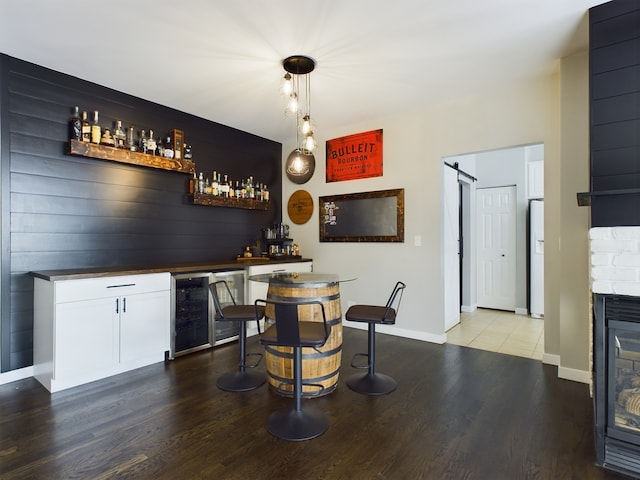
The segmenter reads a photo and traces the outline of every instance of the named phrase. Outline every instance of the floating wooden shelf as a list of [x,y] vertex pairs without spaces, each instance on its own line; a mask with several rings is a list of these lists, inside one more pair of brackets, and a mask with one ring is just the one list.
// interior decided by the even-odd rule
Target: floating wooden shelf
[[191,174],[195,173],[195,163],[181,160],[170,159],[113,147],[74,140],[70,140],[68,147],[68,154],[135,165],[172,171],[183,173]]
[[218,207],[237,208],[255,210],[263,210],[265,211],[269,209],[269,202],[260,200],[243,198],[229,197],[216,196],[208,194],[200,194],[196,193],[188,196],[189,202],[196,205],[213,206]]

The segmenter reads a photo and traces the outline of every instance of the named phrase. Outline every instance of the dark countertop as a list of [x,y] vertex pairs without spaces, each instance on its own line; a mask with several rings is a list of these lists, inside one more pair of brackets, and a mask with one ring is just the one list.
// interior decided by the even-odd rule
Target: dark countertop
[[242,270],[248,266],[304,262],[313,261],[309,258],[285,258],[271,259],[262,257],[232,261],[218,261],[178,264],[118,267],[87,268],[79,269],[49,270],[28,272],[34,277],[50,281],[54,281],[101,277],[169,272],[173,274],[195,272],[211,272],[235,270]]

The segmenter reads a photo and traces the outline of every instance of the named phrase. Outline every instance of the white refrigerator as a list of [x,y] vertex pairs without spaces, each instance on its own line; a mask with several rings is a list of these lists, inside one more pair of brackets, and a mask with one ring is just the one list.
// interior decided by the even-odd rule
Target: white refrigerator
[[544,204],[543,200],[531,200],[530,203],[530,291],[530,313],[533,318],[542,318],[544,315]]

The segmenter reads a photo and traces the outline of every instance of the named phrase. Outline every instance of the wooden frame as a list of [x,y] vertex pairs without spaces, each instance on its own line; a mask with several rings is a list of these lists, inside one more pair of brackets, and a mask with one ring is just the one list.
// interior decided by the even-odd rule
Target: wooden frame
[[319,197],[319,242],[404,242],[404,189],[387,190],[337,195]]

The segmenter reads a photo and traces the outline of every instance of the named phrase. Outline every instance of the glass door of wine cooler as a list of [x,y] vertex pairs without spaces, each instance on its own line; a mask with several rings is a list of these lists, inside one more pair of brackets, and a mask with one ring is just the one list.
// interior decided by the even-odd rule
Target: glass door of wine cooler
[[213,346],[212,309],[212,301],[210,300],[209,285],[212,273],[204,272],[176,275],[172,276],[172,304],[171,327],[171,343],[170,358],[205,348]]
[[[217,293],[222,308],[233,303],[233,299],[239,305],[245,303],[245,274],[244,270],[232,271],[216,272],[211,275],[210,283],[225,280],[234,299],[230,298],[229,293],[226,288],[221,284],[216,285]],[[232,321],[215,321],[215,313],[214,311],[213,334],[213,339],[214,345],[230,342],[237,339],[240,331],[240,326],[238,322]]]

